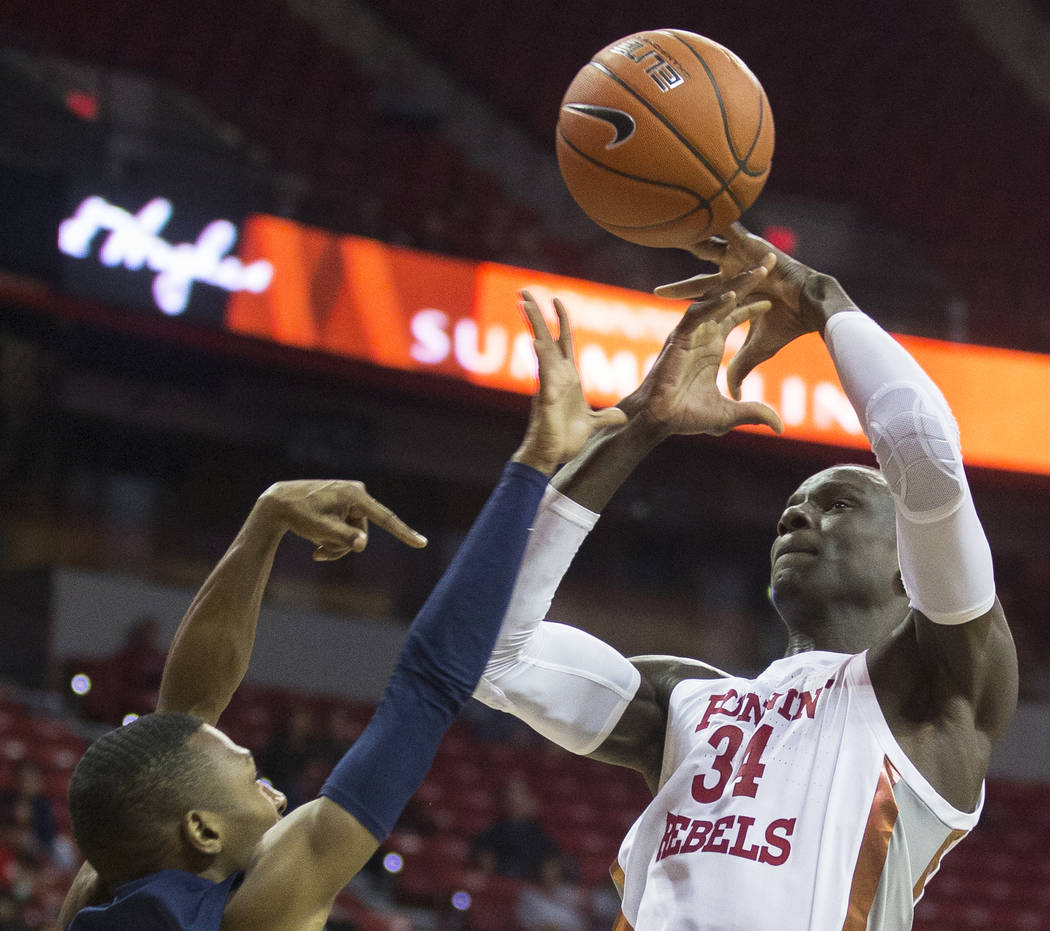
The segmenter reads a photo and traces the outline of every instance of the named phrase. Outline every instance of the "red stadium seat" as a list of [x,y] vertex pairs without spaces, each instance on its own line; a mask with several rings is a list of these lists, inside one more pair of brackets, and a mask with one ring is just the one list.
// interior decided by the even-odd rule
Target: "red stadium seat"
[[502,881],[502,877],[492,877],[489,881],[471,893],[471,903],[465,914],[467,931],[513,931],[518,927],[517,911],[522,885],[514,881]]
[[343,890],[336,900],[333,918],[349,920],[357,931],[412,931],[412,923],[409,916],[373,910],[360,901],[350,890]]

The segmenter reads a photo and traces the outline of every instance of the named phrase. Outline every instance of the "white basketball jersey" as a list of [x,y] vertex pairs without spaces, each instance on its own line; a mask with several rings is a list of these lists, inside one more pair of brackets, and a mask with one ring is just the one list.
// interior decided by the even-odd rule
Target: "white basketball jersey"
[[944,854],[977,823],[984,796],[973,813],[960,812],[940,797],[900,749],[881,713],[869,678],[864,654],[808,652],[777,660],[757,679],[728,678],[682,681],[671,693],[661,783],[654,799],[629,832],[620,849],[613,876],[621,884],[622,910],[616,931],[895,931],[912,928],[913,907]]

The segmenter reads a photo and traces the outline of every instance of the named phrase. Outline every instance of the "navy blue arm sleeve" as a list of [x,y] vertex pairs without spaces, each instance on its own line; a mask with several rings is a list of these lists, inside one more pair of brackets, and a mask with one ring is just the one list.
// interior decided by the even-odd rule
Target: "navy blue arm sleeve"
[[518,463],[507,463],[501,479],[451,563],[414,620],[382,698],[365,731],[336,766],[321,792],[348,811],[380,841],[389,834],[405,805],[426,775],[448,726],[475,689],[493,647],[509,602],[534,518],[547,483],[546,475]]

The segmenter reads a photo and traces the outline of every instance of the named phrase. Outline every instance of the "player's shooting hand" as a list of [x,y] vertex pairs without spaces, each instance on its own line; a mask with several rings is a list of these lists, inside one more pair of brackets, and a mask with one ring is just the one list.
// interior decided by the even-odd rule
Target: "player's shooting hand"
[[781,419],[773,409],[762,403],[731,400],[718,391],[717,377],[729,333],[742,322],[750,321],[753,330],[771,310],[769,300],[750,300],[762,286],[772,265],[771,259],[763,264],[749,267],[722,281],[713,294],[707,289],[707,296],[690,306],[680,322],[668,337],[655,364],[638,389],[623,401],[623,405],[630,414],[645,417],[664,434],[705,434],[720,435],[741,424],[765,424],[778,433],[782,431]]
[[708,296],[716,290],[724,290],[728,281],[755,265],[765,264],[768,257],[772,256],[769,274],[758,293],[774,302],[782,302],[789,307],[797,307],[802,286],[807,276],[814,273],[811,269],[760,237],[751,233],[739,222],[735,222],[724,235],[703,240],[689,249],[696,257],[718,266],[719,272],[712,274],[698,275],[683,281],[658,287],[655,292],[660,296],[676,298],[697,299]]
[[549,475],[562,463],[574,457],[595,433],[606,427],[621,424],[625,419],[624,412],[615,407],[594,411],[584,397],[574,359],[572,336],[566,309],[560,300],[554,299],[554,306],[560,323],[557,341],[551,335],[537,302],[529,292],[521,291],[522,309],[534,336],[533,344],[538,363],[539,386],[533,397],[530,418],[525,437],[513,458]]
[[426,546],[426,539],[399,519],[393,512],[368,494],[362,482],[337,480],[296,480],[276,483],[261,496],[257,506],[264,509],[287,529],[315,544],[314,559],[321,561],[338,559],[350,552],[360,552],[367,546],[369,523],[379,526],[407,545],[417,548]]
[[768,275],[753,297],[769,300],[770,310],[752,321],[744,344],[727,366],[727,382],[731,397],[739,399],[741,383],[750,371],[797,337],[821,329],[823,321],[804,297],[804,290],[813,278],[822,276],[761,238],[749,232],[739,223],[734,223],[723,237],[714,237],[697,244],[690,251],[699,258],[717,264],[720,270],[714,274],[697,276],[683,281],[658,287],[654,292],[661,297],[694,299],[706,297],[726,287],[728,282],[748,268],[761,262],[769,269]]

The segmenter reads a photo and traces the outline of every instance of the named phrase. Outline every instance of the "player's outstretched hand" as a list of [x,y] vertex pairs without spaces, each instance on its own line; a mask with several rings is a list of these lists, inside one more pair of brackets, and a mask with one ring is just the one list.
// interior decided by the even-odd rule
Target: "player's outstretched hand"
[[426,538],[401,521],[391,510],[369,495],[361,482],[346,480],[293,480],[274,484],[263,493],[257,505],[286,528],[315,544],[314,559],[321,561],[338,559],[350,552],[360,552],[367,546],[369,523],[379,526],[399,540],[414,548],[426,546]]
[[690,251],[699,258],[716,264],[720,269],[716,274],[698,276],[679,282],[658,287],[654,292],[661,297],[694,299],[708,296],[748,268],[762,261],[769,269],[769,274],[754,296],[770,300],[770,311],[753,321],[743,345],[727,366],[727,384],[732,397],[739,398],[742,381],[757,365],[771,357],[785,345],[803,334],[821,330],[824,322],[816,303],[823,282],[834,280],[815,271],[748,231],[738,221],[721,237],[715,237],[697,244]]
[[572,338],[567,311],[560,300],[554,299],[554,306],[560,323],[557,341],[551,334],[537,302],[528,291],[521,291],[522,309],[533,333],[533,344],[538,363],[539,386],[533,397],[530,418],[525,437],[513,458],[551,476],[558,465],[571,459],[580,451],[591,436],[604,428],[624,423],[625,412],[615,407],[594,411],[584,398],[574,359]]
[[664,434],[704,434],[721,435],[742,424],[765,424],[779,434],[783,428],[779,416],[772,408],[759,402],[743,402],[725,397],[717,387],[717,376],[729,333],[742,322],[751,321],[752,330],[763,321],[770,311],[770,300],[750,300],[766,280],[774,261],[771,255],[761,264],[754,264],[716,282],[709,276],[710,285],[703,287],[703,298],[690,306],[679,323],[668,337],[655,364],[642,383],[621,405],[630,415],[646,417]]

